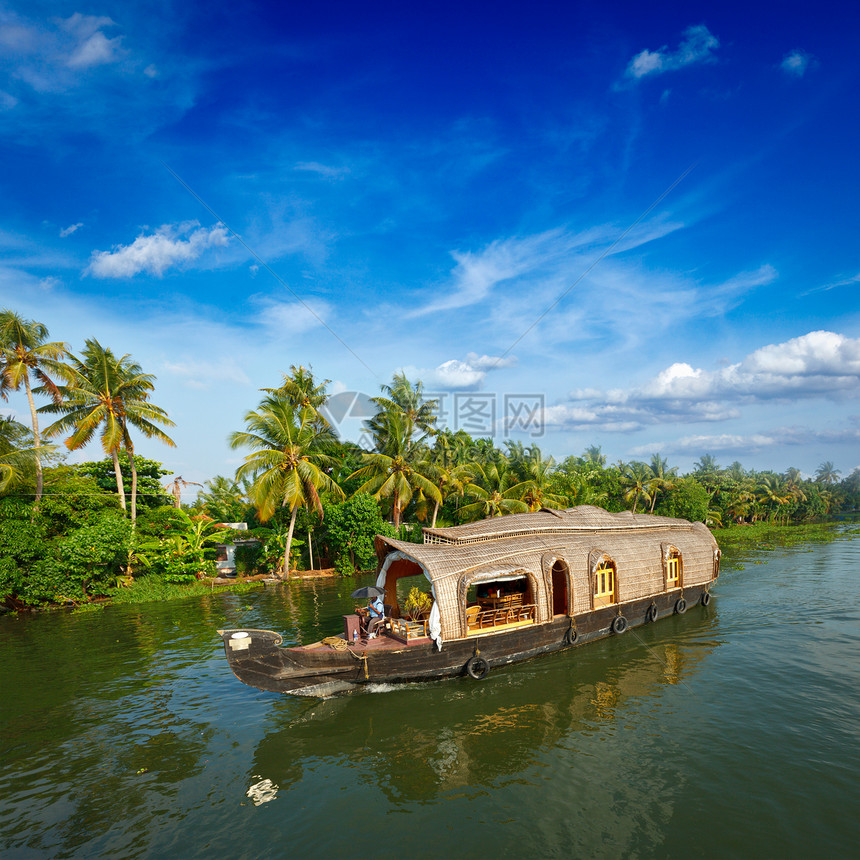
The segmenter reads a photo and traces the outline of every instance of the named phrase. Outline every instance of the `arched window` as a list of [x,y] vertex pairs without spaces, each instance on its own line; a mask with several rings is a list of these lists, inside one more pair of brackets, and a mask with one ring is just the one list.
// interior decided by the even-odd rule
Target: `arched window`
[[603,557],[593,571],[593,586],[592,593],[594,609],[613,604],[617,602],[617,569],[614,561],[607,557]]
[[683,560],[680,552],[675,546],[668,544],[663,544],[662,548],[664,576],[664,586],[667,591],[683,587]]

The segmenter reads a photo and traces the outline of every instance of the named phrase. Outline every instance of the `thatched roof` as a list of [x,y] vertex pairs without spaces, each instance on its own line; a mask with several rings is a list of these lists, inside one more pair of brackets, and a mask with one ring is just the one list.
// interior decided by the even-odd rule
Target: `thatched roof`
[[595,506],[583,505],[562,510],[543,508],[535,513],[516,514],[488,519],[455,527],[422,529],[425,543],[430,544],[436,543],[462,545],[521,535],[558,534],[611,530],[648,529],[676,527],[690,529],[689,521],[646,514],[634,514],[629,511],[612,513]]

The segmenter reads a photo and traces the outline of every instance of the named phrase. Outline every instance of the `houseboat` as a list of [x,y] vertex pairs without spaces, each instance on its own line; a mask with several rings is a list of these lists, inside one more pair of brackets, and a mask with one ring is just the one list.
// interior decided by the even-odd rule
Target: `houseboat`
[[[494,518],[456,527],[423,529],[423,545],[380,536],[375,538],[378,561],[377,588],[384,593],[385,619],[376,637],[367,635],[357,614],[344,616],[344,632],[310,644],[283,648],[280,633],[246,628],[219,631],[230,668],[243,683],[267,691],[324,697],[352,690],[369,683],[417,681],[464,675],[480,680],[497,667],[583,644],[676,614],[682,614],[693,604],[709,605],[711,587],[719,573],[720,551],[711,533],[702,523],[630,512],[611,513],[591,505],[559,510],[544,508],[537,512]],[[432,603],[422,616],[409,618],[401,605],[408,586],[428,582]]]

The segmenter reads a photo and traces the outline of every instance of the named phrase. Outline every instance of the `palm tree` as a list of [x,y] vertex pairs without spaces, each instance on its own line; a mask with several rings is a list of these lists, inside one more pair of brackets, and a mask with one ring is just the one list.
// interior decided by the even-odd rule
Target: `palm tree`
[[[402,514],[412,499],[414,492],[419,491],[432,500],[441,504],[443,496],[431,477],[426,474],[427,452],[422,439],[416,440],[412,439],[414,424],[411,417],[399,411],[393,411],[386,414],[384,423],[377,422],[379,442],[383,443],[382,450],[364,453],[362,459],[363,465],[348,477],[366,480],[355,492],[366,492],[378,499],[392,498],[392,515],[395,528],[399,528]],[[379,413],[373,420],[382,418]]]
[[331,428],[318,424],[316,411],[310,408],[296,409],[285,399],[278,396],[265,397],[257,411],[249,411],[244,418],[248,431],[233,433],[228,440],[232,448],[249,447],[253,450],[236,472],[238,479],[248,476],[253,478],[251,495],[261,522],[267,522],[278,508],[290,507],[290,522],[284,553],[284,576],[289,577],[289,558],[298,508],[314,508],[322,520],[323,510],[319,492],[327,491],[339,500],[344,497],[343,491],[325,470],[333,468],[337,462],[329,453],[336,441]]
[[169,493],[174,498],[174,506],[177,510],[181,508],[181,491],[189,486],[194,485],[202,487],[202,483],[184,480],[181,476],[177,476],[173,481],[164,485],[163,489]]
[[553,457],[544,459],[542,453],[537,445],[531,445],[526,450],[526,455],[518,470],[519,477],[529,484],[521,499],[526,502],[530,511],[538,511],[543,507],[560,508],[565,507],[568,502],[567,498],[554,492],[552,488],[552,474],[555,468],[555,462]]
[[651,492],[651,503],[649,513],[653,513],[657,495],[659,490],[671,490],[675,485],[670,479],[677,475],[677,467],[668,468],[668,461],[657,453],[652,456],[650,467],[653,477],[649,484],[649,488]]
[[633,513],[635,513],[640,497],[644,496],[649,499],[649,483],[653,478],[653,474],[650,468],[644,462],[634,461],[625,466],[622,476],[622,484],[627,487],[623,495],[626,501],[633,499]]
[[66,344],[61,342],[47,342],[49,331],[42,323],[24,319],[11,310],[5,309],[0,312],[0,393],[5,398],[6,389],[17,390],[24,384],[30,410],[34,442],[33,451],[36,473],[36,489],[35,504],[39,503],[43,493],[43,473],[41,461],[42,452],[41,439],[30,376],[40,383],[39,393],[44,393],[58,403],[61,397],[58,387],[48,374],[63,376],[63,359],[67,354]]
[[275,389],[264,388],[262,391],[272,396],[286,400],[296,410],[308,409],[317,414],[318,421],[324,424],[329,423],[319,410],[325,405],[327,398],[327,387],[332,380],[327,379],[317,382],[310,367],[291,365],[290,374],[284,374],[282,385]]
[[694,474],[700,475],[709,474],[714,474],[720,471],[721,468],[712,454],[703,454],[700,458],[694,465]]
[[477,501],[461,508],[460,513],[468,518],[476,519],[528,512],[529,506],[523,499],[524,494],[533,487],[530,481],[518,481],[508,468],[506,460],[500,456],[495,462],[483,464],[476,462],[469,467],[471,481],[464,485],[464,495]]
[[774,474],[762,474],[759,479],[758,494],[758,499],[767,506],[772,507],[774,512],[774,516],[778,516],[780,509],[789,504],[794,496],[787,486],[783,479]]
[[237,522],[241,520],[248,506],[248,494],[251,488],[249,480],[244,478],[244,487],[236,481],[217,474],[213,479],[206,482],[204,489],[198,495],[195,507],[202,510],[210,516],[220,522]]
[[833,462],[827,461],[820,465],[816,471],[816,475],[815,479],[817,483],[822,483],[830,485],[837,483],[842,472],[835,468]]
[[89,443],[99,429],[103,449],[113,460],[119,498],[123,509],[127,510],[118,453],[123,447],[128,455],[132,474],[131,499],[131,521],[136,521],[137,473],[134,458],[134,447],[130,434],[130,427],[136,428],[147,438],[154,438],[172,447],[176,444],[156,424],[175,426],[163,409],[149,402],[149,393],[153,390],[155,377],[142,372],[141,367],[127,354],[119,358],[94,339],[87,339],[80,358],[70,355],[71,363],[65,373],[69,384],[58,387],[62,400],[40,408],[39,412],[64,413],[62,417],[45,430],[45,435],[51,437],[70,432],[65,444],[71,450],[79,449]]
[[437,400],[424,400],[423,382],[411,383],[403,372],[394,375],[391,385],[382,384],[381,389],[384,396],[371,398],[378,410],[375,416],[366,423],[373,437],[377,450],[384,450],[387,446],[387,434],[389,430],[388,417],[394,414],[400,415],[402,432],[407,432],[410,440],[414,434],[431,435],[435,432],[436,414],[439,405]]
[[603,468],[605,467],[607,459],[606,455],[603,455],[601,450],[602,446],[595,446],[593,445],[588,447],[582,455],[582,459],[585,464],[591,464]]
[[[4,492],[14,485],[22,481],[26,472],[33,467],[35,448],[32,443],[33,439],[31,431],[25,426],[16,421],[10,416],[0,417],[0,492]],[[54,446],[41,446],[41,453],[52,451]]]

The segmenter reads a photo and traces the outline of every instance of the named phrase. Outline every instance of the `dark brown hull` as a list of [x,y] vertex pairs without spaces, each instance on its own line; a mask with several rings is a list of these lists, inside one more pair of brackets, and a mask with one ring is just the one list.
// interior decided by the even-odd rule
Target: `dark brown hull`
[[[649,607],[656,606],[657,620],[675,613],[678,599],[683,597],[688,607],[700,603],[707,587],[692,587],[584,613],[574,617],[559,616],[548,622],[446,642],[440,652],[430,640],[408,645],[390,645],[380,648],[351,645],[345,650],[336,650],[326,646],[311,648],[283,648],[280,634],[262,630],[219,630],[230,667],[240,681],[261,690],[298,695],[324,697],[349,691],[368,683],[395,683],[446,678],[465,674],[468,661],[477,656],[483,658],[491,669],[594,641],[615,634],[612,629],[613,621],[620,615],[626,619],[628,629],[647,623]],[[249,646],[238,649],[231,647],[231,640],[238,631],[250,634]],[[576,632],[575,641],[570,633],[572,626]]]

